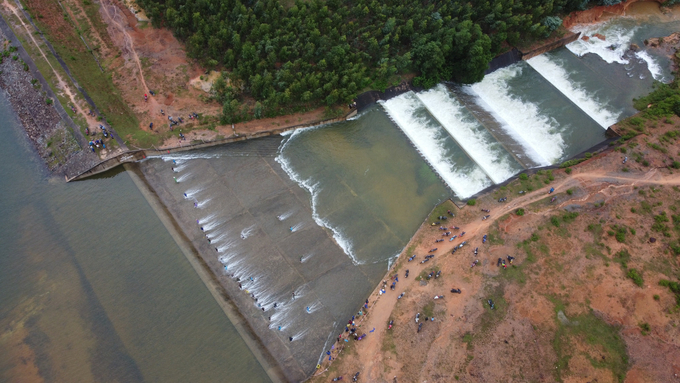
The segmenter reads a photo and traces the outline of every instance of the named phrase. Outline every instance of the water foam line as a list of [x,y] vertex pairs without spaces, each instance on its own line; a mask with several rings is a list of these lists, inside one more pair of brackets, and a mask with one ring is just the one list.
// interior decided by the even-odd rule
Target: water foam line
[[593,98],[590,93],[579,84],[574,82],[570,79],[567,71],[555,60],[544,54],[528,59],[527,63],[584,112],[605,129],[617,122],[620,113],[613,112],[607,103]]
[[319,184],[315,183],[310,180],[303,180],[299,174],[294,171],[290,162],[284,155],[286,147],[294,140],[297,135],[308,130],[318,128],[316,127],[297,129],[286,139],[282,141],[278,151],[279,154],[275,157],[275,161],[280,164],[281,167],[288,176],[302,188],[306,189],[310,193],[311,197],[310,203],[312,210],[312,216],[317,225],[329,229],[333,234],[333,238],[338,245],[350,258],[353,264],[357,265],[361,264],[358,260],[353,250],[353,245],[350,239],[344,236],[340,229],[332,225],[327,221],[321,218],[318,212],[318,198],[320,190]]
[[640,60],[645,62],[649,71],[655,80],[659,81],[666,82],[663,73],[661,66],[648,52],[644,51],[640,51],[635,54]]

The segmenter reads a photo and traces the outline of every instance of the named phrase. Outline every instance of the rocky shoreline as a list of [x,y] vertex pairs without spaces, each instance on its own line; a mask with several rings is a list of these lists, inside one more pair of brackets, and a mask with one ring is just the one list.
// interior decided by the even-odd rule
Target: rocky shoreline
[[[0,86],[21,123],[27,137],[35,149],[37,154],[44,162],[49,172],[53,174],[67,174],[94,166],[99,160],[97,156],[81,149],[81,145],[74,136],[73,130],[77,126],[68,117],[55,96],[31,59],[3,20],[0,30],[0,48],[2,52],[0,64]],[[59,108],[63,109],[60,114]]]

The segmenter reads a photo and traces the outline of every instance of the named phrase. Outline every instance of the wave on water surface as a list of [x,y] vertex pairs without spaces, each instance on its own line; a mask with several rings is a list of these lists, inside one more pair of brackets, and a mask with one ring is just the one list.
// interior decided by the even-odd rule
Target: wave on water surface
[[317,127],[304,128],[295,130],[289,137],[282,142],[279,148],[278,154],[275,159],[290,178],[300,186],[309,192],[311,196],[311,200],[312,216],[317,225],[329,229],[333,234],[333,238],[340,247],[350,258],[355,265],[361,264],[358,259],[354,251],[352,241],[344,235],[340,229],[332,225],[328,221],[321,218],[318,212],[318,197],[321,190],[318,182],[315,182],[311,179],[302,179],[301,175],[294,170],[290,162],[285,156],[286,147],[301,133],[309,130],[319,128]]

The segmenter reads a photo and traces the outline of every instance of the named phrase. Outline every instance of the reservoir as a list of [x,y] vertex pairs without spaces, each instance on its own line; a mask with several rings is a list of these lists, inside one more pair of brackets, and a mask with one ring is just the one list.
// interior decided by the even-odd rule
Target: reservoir
[[[668,81],[667,60],[644,50],[644,38],[665,35],[678,28],[677,21],[618,18],[579,30],[585,34],[603,33],[607,40],[589,39],[496,71],[475,85],[443,83],[425,92],[409,92],[368,108],[350,121],[299,130],[284,135],[148,159],[139,163],[133,175],[121,170],[95,179],[67,184],[60,179],[48,177],[32,152],[4,99],[0,99],[3,139],[0,143],[0,216],[0,292],[0,380],[23,381],[39,376],[48,381],[184,382],[189,381],[268,382],[270,376],[251,350],[259,345],[245,342],[176,243],[183,238],[173,238],[134,181],[140,176],[183,233],[269,352],[295,376],[311,374],[352,315],[358,315],[366,298],[380,282],[389,266],[436,204],[452,196],[463,200],[528,169],[557,164],[602,142],[607,127],[635,113],[631,99],[649,92],[654,80]],[[640,52],[628,51],[632,42],[643,48]]]

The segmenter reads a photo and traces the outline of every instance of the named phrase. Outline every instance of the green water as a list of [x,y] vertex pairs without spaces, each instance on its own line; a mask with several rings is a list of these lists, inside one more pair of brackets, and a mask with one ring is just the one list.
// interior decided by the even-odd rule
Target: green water
[[0,381],[28,381],[40,376],[46,381],[65,382],[186,382],[190,381],[231,382],[264,382],[270,380],[126,172],[122,172],[103,178],[68,184],[59,179],[48,179],[24,137],[3,95],[0,99],[0,128],[3,138],[0,142],[0,240]]
[[434,205],[452,196],[443,183],[411,145],[409,141],[387,117],[381,106],[376,105],[364,112],[357,119],[295,133],[284,144],[277,160],[285,164],[292,177],[310,191],[317,221],[333,229],[336,241],[350,254],[354,261],[361,264],[383,262],[400,253]]

